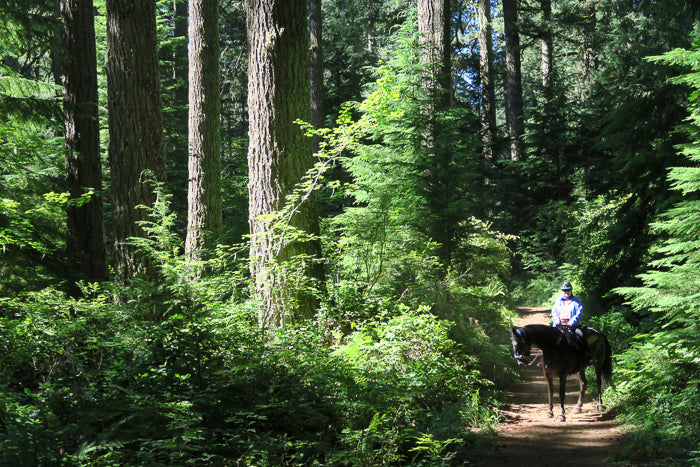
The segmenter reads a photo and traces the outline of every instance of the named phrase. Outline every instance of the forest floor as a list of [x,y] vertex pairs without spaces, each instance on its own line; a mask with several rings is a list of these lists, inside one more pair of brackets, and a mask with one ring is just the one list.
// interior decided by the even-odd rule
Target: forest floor
[[[540,466],[598,466],[606,464],[606,459],[620,447],[626,433],[616,420],[605,413],[598,412],[587,390],[582,413],[574,415],[573,410],[578,397],[579,385],[577,376],[570,376],[567,380],[567,390],[565,402],[566,422],[558,422],[546,417],[547,399],[547,385],[540,365],[520,369],[523,379],[507,393],[507,405],[501,409],[504,419],[498,426],[494,449],[481,459],[484,465],[491,466],[507,465]],[[532,324],[545,324],[550,309],[527,307],[521,307],[517,326]],[[554,412],[558,415],[558,382],[555,381],[555,396]],[[596,383],[589,378],[589,388]]]

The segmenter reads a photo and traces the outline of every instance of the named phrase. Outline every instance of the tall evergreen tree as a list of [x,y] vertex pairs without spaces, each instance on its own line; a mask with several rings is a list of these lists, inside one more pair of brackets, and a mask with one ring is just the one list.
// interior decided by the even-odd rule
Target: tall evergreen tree
[[[641,425],[648,426],[651,419],[656,426],[670,427],[664,432],[665,444],[644,449],[662,449],[665,455],[672,450],[677,451],[678,458],[687,457],[697,461],[699,416],[697,410],[700,398],[697,388],[697,376],[700,372],[700,307],[698,303],[700,284],[700,194],[700,81],[700,38],[690,50],[675,49],[653,59],[674,66],[680,66],[692,72],[671,79],[674,83],[687,85],[692,88],[690,118],[677,129],[688,137],[688,141],[678,146],[681,153],[688,158],[687,165],[672,168],[667,176],[673,188],[679,192],[680,198],[674,205],[664,211],[652,225],[658,235],[646,272],[637,277],[642,280],[640,286],[617,288],[616,292],[623,294],[638,314],[645,317],[642,332],[619,359],[624,366],[623,381],[617,395],[621,407]],[[639,365],[640,358],[652,358],[653,364]]]
[[107,58],[105,67],[108,81],[109,155],[113,201],[113,228],[115,239],[116,271],[126,277],[131,277],[147,270],[147,263],[127,241],[130,237],[144,237],[144,232],[138,222],[148,219],[146,210],[138,206],[153,207],[155,200],[154,185],[148,180],[165,181],[165,167],[156,38],[155,0],[107,0]]
[[[583,13],[585,20],[583,27],[584,31],[582,48],[583,52],[582,63],[582,83],[581,88],[592,79],[597,66],[597,52],[595,42],[595,36],[594,32],[597,28],[596,7],[596,2],[588,2]],[[583,93],[582,98],[587,97]]]
[[259,320],[263,326],[280,326],[298,319],[314,316],[318,303],[307,281],[322,281],[322,271],[317,262],[320,256],[320,244],[315,237],[320,233],[314,193],[307,193],[291,202],[295,204],[284,219],[273,219],[275,214],[282,212],[286,202],[306,173],[313,165],[311,141],[297,123],[297,119],[310,121],[309,41],[306,0],[252,0],[247,3],[249,55],[249,92],[248,97],[249,119],[249,211],[251,242],[251,269],[256,291],[264,306]]
[[450,105],[451,89],[451,59],[452,55],[451,40],[451,13],[449,0],[418,0],[417,17],[421,63],[426,64],[426,82],[425,86],[428,91],[431,108],[427,109],[428,111],[444,109]]
[[597,296],[605,296],[613,286],[634,282],[635,275],[641,272],[652,238],[649,225],[671,196],[666,179],[667,168],[675,163],[678,157],[674,146],[684,140],[683,135],[672,130],[684,119],[687,101],[682,88],[669,84],[668,77],[675,70],[669,65],[650,64],[644,57],[659,54],[677,47],[686,47],[691,40],[696,22],[689,6],[672,0],[631,5],[623,1],[597,5],[597,52],[601,58],[598,62],[586,107],[587,112],[579,125],[587,131],[579,133],[581,153],[576,164],[583,172],[588,196],[602,195],[616,204],[614,222],[601,218],[587,225],[609,224],[602,238],[594,242],[583,242],[588,246],[581,253],[586,259],[582,264],[583,276]]
[[65,158],[66,176],[72,197],[76,198],[90,191],[94,193],[86,204],[71,203],[67,207],[67,251],[77,259],[79,269],[91,280],[104,280],[107,276],[107,267],[103,228],[102,173],[99,138],[97,71],[93,0],[61,0],[61,16],[64,27],[63,41],[65,48],[63,88],[65,138],[66,154]]
[[[164,146],[166,157],[166,171],[168,191],[173,194],[172,205],[179,218],[185,219],[187,214],[188,160],[188,65],[188,0],[171,0],[172,10],[158,12],[159,16],[165,14],[167,19],[159,24],[160,36],[167,38],[159,43],[161,62],[170,66],[161,67],[161,88],[163,99]],[[178,229],[185,228],[178,221]]]
[[518,19],[518,0],[502,0],[504,26],[506,63],[505,98],[506,120],[510,145],[510,159],[516,162],[521,160],[523,156],[522,142],[523,126],[523,107],[520,38]]
[[447,141],[444,125],[439,124],[440,117],[449,108],[452,94],[451,64],[452,60],[451,33],[451,13],[449,0],[419,0],[417,7],[417,19],[420,59],[424,72],[422,87],[425,93],[423,109],[421,111],[425,120],[423,148],[426,172],[426,196],[428,200],[430,215],[429,226],[426,233],[441,245],[440,256],[446,265],[450,264],[452,255],[454,230],[449,218],[450,202],[454,194],[452,190],[454,174],[451,165],[452,154]]
[[495,74],[493,66],[492,32],[491,15],[491,0],[478,0],[479,41],[480,61],[480,77],[481,127],[484,157],[491,162],[495,159],[496,125],[495,80]]
[[656,258],[649,263],[650,269],[640,277],[644,283],[643,287],[617,289],[628,297],[636,308],[650,310],[659,316],[659,324],[665,325],[658,331],[663,333],[669,342],[687,344],[696,350],[700,350],[700,309],[697,298],[700,287],[700,199],[700,104],[698,97],[700,92],[700,38],[691,50],[676,49],[654,59],[676,65],[690,66],[693,72],[673,79],[674,83],[691,85],[693,91],[691,112],[687,123],[677,129],[689,136],[689,142],[679,145],[680,152],[690,160],[690,166],[675,167],[670,170],[668,177],[674,189],[679,191],[683,198],[672,207],[666,210],[653,225],[662,237],[653,250]]
[[[324,113],[324,73],[322,37],[323,37],[323,29],[322,0],[309,0],[309,7],[310,56],[311,110],[311,123],[314,128],[318,129],[323,125]],[[314,152],[319,149],[319,137],[314,134],[313,141]]]
[[551,22],[552,14],[552,0],[540,0],[542,19],[540,34],[541,56],[541,76],[544,99],[545,103],[549,102],[552,86],[552,77],[554,64],[553,61],[553,47],[552,26]]
[[189,178],[188,201],[188,227],[185,247],[186,253],[191,254],[205,247],[206,232],[216,232],[222,225],[222,211],[220,181],[220,135],[219,130],[220,110],[218,6],[218,0],[192,0],[190,4],[189,17],[189,67],[190,71],[189,96]]

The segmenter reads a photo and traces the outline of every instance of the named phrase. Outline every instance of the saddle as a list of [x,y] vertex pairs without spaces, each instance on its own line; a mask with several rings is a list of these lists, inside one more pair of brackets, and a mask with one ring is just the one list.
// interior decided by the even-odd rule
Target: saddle
[[567,344],[576,348],[577,350],[585,352],[583,359],[587,362],[594,360],[590,350],[599,338],[598,334],[589,328],[582,326],[577,327],[581,334],[578,334],[575,329],[568,325],[558,325],[557,328],[562,334],[562,338],[566,339]]
[[[568,325],[560,325],[562,324],[556,326],[557,330],[559,330],[562,335],[562,337],[566,339],[567,344],[575,347],[580,350],[581,343],[579,339],[579,336],[575,334],[574,330]],[[558,341],[561,342],[561,339]]]

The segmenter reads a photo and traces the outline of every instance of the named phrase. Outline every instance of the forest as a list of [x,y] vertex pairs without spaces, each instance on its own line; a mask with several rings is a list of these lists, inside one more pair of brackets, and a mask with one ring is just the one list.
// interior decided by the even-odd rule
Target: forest
[[3,0],[0,11],[0,466],[198,465],[474,465],[492,447],[505,391],[519,378],[508,331],[520,306],[551,306],[563,281],[570,281],[584,305],[584,322],[606,333],[614,350],[613,384],[602,394],[609,411],[629,430],[625,445],[611,461],[626,463],[671,458],[680,466],[700,463],[700,8],[694,0]]

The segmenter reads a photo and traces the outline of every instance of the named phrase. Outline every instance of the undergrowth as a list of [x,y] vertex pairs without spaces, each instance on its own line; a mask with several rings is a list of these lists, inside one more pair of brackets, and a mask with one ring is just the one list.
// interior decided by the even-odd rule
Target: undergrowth
[[359,324],[348,335],[341,334],[338,321],[325,317],[277,332],[274,336],[263,334],[257,326],[252,304],[197,304],[160,320],[141,319],[135,309],[145,304],[117,305],[105,290],[93,289],[91,299],[73,299],[51,289],[28,294],[19,301],[3,300],[1,322],[3,355],[0,388],[0,465],[8,465],[441,465],[465,463],[479,437],[473,432],[490,428],[497,420],[490,384],[480,373],[477,360],[451,338],[449,322],[435,318],[426,309],[386,308],[382,316]]

